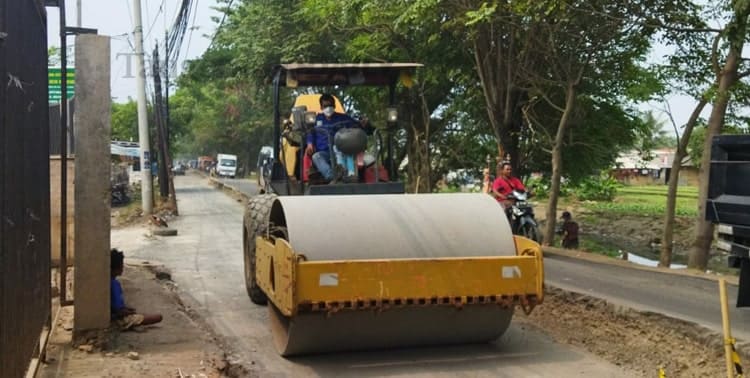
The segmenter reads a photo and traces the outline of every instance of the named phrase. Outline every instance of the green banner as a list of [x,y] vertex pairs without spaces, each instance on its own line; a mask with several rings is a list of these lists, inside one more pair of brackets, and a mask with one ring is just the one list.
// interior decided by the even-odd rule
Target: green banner
[[[51,103],[60,103],[62,94],[61,85],[61,81],[62,77],[61,68],[56,67],[54,68],[48,68],[48,101]],[[75,68],[67,68],[67,84],[66,91],[69,100],[74,96],[75,80]]]

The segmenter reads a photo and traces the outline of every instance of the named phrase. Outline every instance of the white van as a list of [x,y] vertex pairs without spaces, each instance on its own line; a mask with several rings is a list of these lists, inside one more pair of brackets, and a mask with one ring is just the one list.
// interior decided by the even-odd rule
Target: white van
[[237,170],[237,156],[228,154],[218,154],[217,157],[216,174],[220,177],[226,176],[228,177],[235,178]]

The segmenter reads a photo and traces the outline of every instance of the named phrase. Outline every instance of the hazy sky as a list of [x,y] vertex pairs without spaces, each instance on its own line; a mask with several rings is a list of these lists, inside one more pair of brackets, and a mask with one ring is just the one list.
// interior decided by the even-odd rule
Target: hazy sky
[[[117,102],[127,102],[129,97],[135,99],[135,61],[132,56],[120,55],[133,53],[133,0],[82,0],[82,27],[98,29],[98,34],[112,37],[111,44],[112,78],[111,82],[113,99]],[[187,31],[183,43],[177,73],[181,72],[181,65],[187,59],[193,59],[201,55],[208,47],[217,26],[211,19],[212,16],[220,18],[222,14],[212,9],[216,5],[214,0],[194,0]],[[165,30],[173,24],[181,0],[141,0],[142,8],[142,22],[144,26],[144,48],[148,60],[158,38],[162,56]],[[692,99],[682,96],[671,96],[669,100],[675,120],[680,126],[686,122],[695,104]],[[48,46],[59,46],[59,13],[57,8],[48,8]],[[645,104],[639,107],[642,110],[653,110],[662,115],[660,118],[665,122],[664,129],[672,133],[672,127],[668,119],[661,111],[663,104]],[[66,0],[66,14],[68,26],[76,26],[76,0]],[[652,55],[652,60],[658,60],[668,49],[657,47]],[[132,72],[128,76],[128,59],[132,59],[131,66]],[[74,37],[68,37],[68,45],[74,45]],[[711,107],[707,107],[703,114],[706,118]],[[150,71],[150,64],[147,60],[147,76]],[[151,87],[150,80],[146,82]],[[147,93],[152,92],[147,87]]]
[[[126,102],[129,97],[135,98],[135,59],[130,56],[120,54],[130,54],[134,52],[133,0],[82,0],[82,27],[98,29],[98,34],[112,37],[111,42],[111,60],[112,64],[111,95],[116,102]],[[217,25],[211,20],[211,16],[220,17],[222,14],[212,9],[216,0],[193,0],[193,7],[181,51],[177,72],[181,72],[181,65],[187,59],[193,59],[202,54],[208,47]],[[174,22],[181,0],[141,0],[144,48],[148,60],[158,39],[161,59],[163,59],[165,32]],[[48,46],[60,46],[59,27],[59,12],[57,8],[48,7]],[[66,0],[66,23],[70,26],[77,26],[76,0]],[[70,47],[74,44],[75,37],[68,37],[67,43]],[[128,59],[131,59],[131,75],[128,75]],[[147,76],[150,71],[150,62],[147,60]],[[150,78],[147,83],[151,87]]]

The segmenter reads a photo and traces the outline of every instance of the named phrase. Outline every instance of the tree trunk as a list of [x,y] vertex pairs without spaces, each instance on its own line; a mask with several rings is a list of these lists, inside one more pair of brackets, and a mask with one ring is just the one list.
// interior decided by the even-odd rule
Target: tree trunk
[[415,193],[427,193],[431,192],[431,169],[429,151],[429,114],[426,110],[427,107],[422,94],[415,96],[410,96],[409,101],[411,103],[410,109],[417,109],[419,110],[410,112],[410,126],[407,131],[407,149],[408,163],[407,169],[408,175],[408,191]]
[[[708,195],[708,185],[710,169],[711,147],[713,137],[719,134],[723,125],[726,111],[730,100],[732,86],[737,82],[739,61],[742,53],[742,42],[732,43],[723,68],[719,76],[719,84],[716,97],[708,123],[701,162],[699,177],[698,214],[695,227],[696,236],[689,254],[688,267],[705,271],[708,262],[710,247],[713,237],[713,224],[705,220],[705,205]],[[744,37],[744,21],[742,34]]]
[[673,248],[673,234],[674,228],[677,190],[682,161],[687,154],[687,146],[694,127],[697,122],[699,116],[707,103],[706,99],[702,98],[693,111],[685,127],[685,129],[679,141],[672,165],[669,178],[667,200],[661,250],[660,254],[659,267],[664,267],[668,268],[671,264]]
[[522,126],[522,122],[518,104],[522,101],[524,94],[521,90],[516,89],[515,77],[516,67],[511,61],[512,57],[516,56],[515,44],[514,40],[509,41],[507,46],[500,47],[495,40],[499,35],[493,27],[479,30],[472,41],[474,53],[475,66],[483,92],[489,121],[493,129],[498,147],[498,154],[499,162],[504,161],[509,154],[514,171],[518,169],[518,134]]
[[562,151],[565,135],[569,125],[569,121],[575,102],[575,83],[568,83],[566,91],[566,102],[564,111],[560,119],[552,151],[552,169],[551,184],[548,205],[546,213],[546,225],[543,243],[545,245],[553,245],[555,232],[557,207],[563,166]]

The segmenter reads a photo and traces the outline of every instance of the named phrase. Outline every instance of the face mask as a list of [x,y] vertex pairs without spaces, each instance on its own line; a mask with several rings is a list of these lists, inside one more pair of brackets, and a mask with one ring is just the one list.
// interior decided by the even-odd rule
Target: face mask
[[334,107],[330,106],[329,107],[325,107],[323,110],[323,114],[328,117],[332,116],[334,113]]

